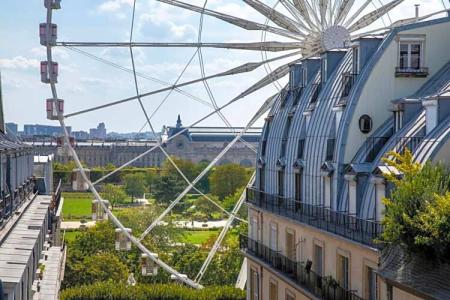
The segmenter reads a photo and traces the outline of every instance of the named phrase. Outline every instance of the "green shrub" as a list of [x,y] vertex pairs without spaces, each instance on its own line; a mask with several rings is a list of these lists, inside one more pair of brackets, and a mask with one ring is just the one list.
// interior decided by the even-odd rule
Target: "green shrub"
[[197,290],[176,284],[138,284],[135,286],[128,286],[124,284],[112,282],[100,282],[75,288],[66,289],[61,294],[61,300],[96,300],[107,299],[126,300],[130,299],[137,300],[223,300],[227,299],[232,300],[244,300],[246,297],[245,292],[235,288],[227,286],[221,287],[207,287],[201,290]]

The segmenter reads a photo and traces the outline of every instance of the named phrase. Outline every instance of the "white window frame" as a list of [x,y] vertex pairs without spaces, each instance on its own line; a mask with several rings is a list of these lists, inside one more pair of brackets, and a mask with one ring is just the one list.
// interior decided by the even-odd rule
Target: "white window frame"
[[402,44],[406,44],[408,45],[407,66],[400,69],[403,70],[414,70],[416,69],[411,69],[411,45],[414,44],[420,44],[420,62],[419,69],[423,68],[425,65],[424,59],[425,45],[425,38],[423,37],[400,37],[399,42],[398,40],[397,61],[397,65],[399,69],[400,67],[400,63],[401,57],[400,52],[401,46]]
[[278,251],[278,224],[273,222],[271,223],[270,224],[269,243],[270,248],[275,251]]

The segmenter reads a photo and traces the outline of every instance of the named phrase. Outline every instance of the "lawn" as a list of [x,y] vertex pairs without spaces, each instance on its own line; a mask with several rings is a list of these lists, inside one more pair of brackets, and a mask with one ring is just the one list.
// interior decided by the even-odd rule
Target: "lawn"
[[199,245],[204,243],[205,242],[212,236],[216,237],[218,235],[218,231],[206,231],[208,230],[200,231],[193,231],[188,230],[184,231],[185,234],[181,242],[195,244]]
[[75,240],[76,238],[80,233],[79,231],[66,231],[64,237],[66,242],[71,242]]
[[66,193],[68,194],[63,195],[64,199],[63,210],[63,218],[66,220],[74,220],[87,219],[91,219],[91,209],[92,197],[88,197],[84,198],[80,197],[70,197],[70,193]]

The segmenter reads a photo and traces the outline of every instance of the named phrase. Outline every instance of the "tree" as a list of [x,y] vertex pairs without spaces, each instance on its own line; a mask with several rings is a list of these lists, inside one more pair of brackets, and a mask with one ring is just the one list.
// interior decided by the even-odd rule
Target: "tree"
[[79,283],[80,284],[86,284],[94,282],[110,280],[117,283],[126,281],[130,272],[128,268],[115,254],[111,253],[98,253],[91,256],[86,256],[82,263],[85,282]]
[[126,193],[132,197],[132,202],[134,199],[134,197],[143,195],[146,189],[145,188],[145,175],[141,173],[136,173],[132,174],[129,174],[125,175],[124,179],[125,183],[125,189]]
[[228,195],[232,195],[235,191],[244,187],[247,183],[249,179],[246,169],[236,164],[228,164],[217,167],[209,177],[211,192],[222,200]]
[[153,195],[156,201],[160,203],[167,203],[172,201],[184,190],[187,185],[185,181],[181,181],[179,177],[171,175],[166,176],[161,176],[154,180],[153,191]]
[[106,184],[104,187],[103,195],[104,199],[108,200],[113,208],[116,205],[124,202],[127,196],[123,188],[117,185],[111,184]]
[[[177,157],[171,157],[171,158],[176,165],[183,173],[189,181],[192,181],[196,176],[196,166],[193,162],[189,160],[185,160]],[[163,163],[161,171],[161,175],[164,176],[174,176],[178,177],[182,180],[185,181],[169,160],[165,160]]]
[[450,228],[450,197],[449,193],[450,181],[450,171],[441,164],[434,165],[428,162],[424,167],[414,161],[411,152],[406,149],[405,154],[389,153],[385,161],[390,167],[399,170],[403,176],[386,175],[387,179],[393,184],[395,188],[388,199],[384,199],[386,210],[383,222],[385,229],[381,237],[382,242],[393,245],[400,244],[405,246],[411,252],[437,258],[450,259],[450,237],[448,233]]

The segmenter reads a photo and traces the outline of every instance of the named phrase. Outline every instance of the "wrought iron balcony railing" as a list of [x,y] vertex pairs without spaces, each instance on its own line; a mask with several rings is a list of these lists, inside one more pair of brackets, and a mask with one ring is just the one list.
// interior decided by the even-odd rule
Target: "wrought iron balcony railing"
[[317,297],[326,300],[363,300],[351,291],[349,291],[340,286],[335,280],[331,280],[327,277],[320,276],[310,269],[302,262],[296,262],[278,252],[273,250],[263,244],[244,235],[240,235],[240,248],[244,253],[257,258],[263,261],[293,281],[302,288],[313,294]]
[[298,201],[294,199],[266,193],[253,188],[247,188],[247,202],[278,215],[290,218],[296,221],[307,224],[320,229],[346,238],[375,248],[381,248],[382,244],[375,242],[376,238],[383,232],[383,227],[381,223],[372,220],[362,219],[352,215],[342,212],[334,211],[326,207],[308,204]]
[[429,68],[427,67],[416,68],[400,67],[396,67],[395,72],[396,77],[427,77],[429,73]]

